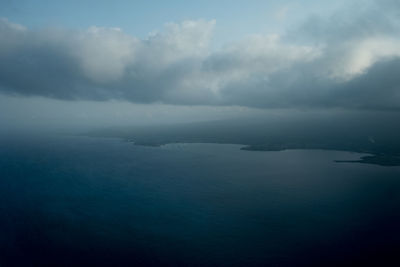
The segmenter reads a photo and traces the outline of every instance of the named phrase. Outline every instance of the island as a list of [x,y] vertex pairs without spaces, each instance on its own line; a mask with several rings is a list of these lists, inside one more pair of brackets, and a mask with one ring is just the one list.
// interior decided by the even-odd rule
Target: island
[[315,149],[345,151],[366,154],[358,160],[336,160],[337,163],[360,163],[384,166],[400,166],[400,143],[398,139],[400,128],[397,116],[392,117],[385,115],[385,120],[371,117],[349,115],[345,117],[340,115],[340,120],[332,117],[303,117],[289,118],[281,117],[241,120],[226,120],[202,122],[144,126],[114,127],[99,129],[85,133],[86,136],[113,137],[121,138],[136,145],[149,146],[155,147],[173,143],[204,143],[237,144],[243,145],[242,150],[253,151],[277,151],[293,149]]

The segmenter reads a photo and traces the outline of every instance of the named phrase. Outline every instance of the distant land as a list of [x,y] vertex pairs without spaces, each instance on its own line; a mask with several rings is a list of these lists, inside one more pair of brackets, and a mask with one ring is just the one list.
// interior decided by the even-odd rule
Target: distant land
[[376,114],[371,114],[365,113],[309,115],[299,114],[295,116],[275,116],[235,120],[229,120],[152,126],[120,127],[113,127],[94,130],[85,134],[91,136],[122,138],[137,145],[150,146],[159,146],[171,143],[206,143],[239,144],[244,145],[241,150],[258,151],[278,151],[290,149],[314,149],[337,150],[371,154],[355,161],[337,160],[338,163],[362,163],[386,166],[400,166],[400,142],[398,138],[400,131],[399,120],[395,113],[384,112]]
[[400,158],[399,156],[387,155],[372,155],[370,156],[364,156],[359,160],[337,160],[334,162],[343,163],[359,163],[372,164],[384,166],[400,166]]

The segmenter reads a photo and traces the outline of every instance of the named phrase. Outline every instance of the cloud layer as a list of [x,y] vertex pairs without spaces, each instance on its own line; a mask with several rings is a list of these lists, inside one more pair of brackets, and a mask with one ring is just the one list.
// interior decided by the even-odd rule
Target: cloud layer
[[367,109],[400,109],[400,39],[397,34],[400,29],[398,6],[397,1],[378,1],[369,7],[352,6],[339,11],[329,18],[311,17],[299,26],[290,30],[284,35],[254,35],[216,51],[209,48],[215,21],[185,21],[179,24],[167,23],[162,31],[153,33],[142,40],[126,34],[120,29],[92,27],[84,31],[63,30],[59,29],[31,30],[4,19],[0,19],[0,91],[7,94],[45,97],[70,100],[125,100],[137,103],[160,103],[190,105],[236,105],[266,108],[312,108],[335,107]]

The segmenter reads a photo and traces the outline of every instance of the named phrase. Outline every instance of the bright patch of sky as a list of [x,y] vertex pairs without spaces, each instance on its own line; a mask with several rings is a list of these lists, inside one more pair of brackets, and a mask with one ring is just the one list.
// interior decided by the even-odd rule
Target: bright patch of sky
[[328,15],[349,1],[340,0],[328,1],[304,0],[300,1],[256,0],[222,0],[214,1],[210,0],[196,1],[181,0],[165,1],[135,1],[124,0],[118,1],[100,0],[96,1],[82,0],[71,0],[67,1],[55,0],[23,0],[19,1],[3,0],[0,4],[0,17],[6,18],[10,21],[32,28],[55,27],[77,29],[84,29],[94,26],[121,28],[125,32],[140,38],[145,38],[150,33],[162,29],[165,23],[199,19],[216,20],[216,25],[212,44],[214,48],[239,40],[248,35],[255,34],[280,34],[311,14]]

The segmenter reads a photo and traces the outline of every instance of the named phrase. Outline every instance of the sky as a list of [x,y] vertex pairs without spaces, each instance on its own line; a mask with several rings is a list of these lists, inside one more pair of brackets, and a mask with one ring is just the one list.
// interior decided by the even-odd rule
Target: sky
[[293,1],[281,1],[275,0],[271,1],[259,0],[246,1],[242,0],[225,0],[213,1],[209,0],[197,1],[174,0],[170,1],[143,1],[127,0],[119,1],[101,0],[97,1],[77,0],[66,1],[56,0],[21,1],[3,0],[0,4],[2,16],[20,24],[37,29],[48,27],[61,27],[73,29],[84,29],[94,26],[121,28],[124,32],[144,39],[149,33],[159,30],[165,23],[174,22],[178,23],[187,20],[218,20],[218,26],[215,30],[214,38],[219,45],[241,38],[249,34],[272,33],[283,31],[285,27],[314,13],[325,15],[331,14],[333,10],[347,2],[342,0],[334,1],[317,1],[313,0]]
[[262,111],[291,110],[358,110],[399,112],[400,106],[400,2],[394,0],[336,1],[240,1],[59,1],[20,1],[2,0],[0,4],[0,118],[2,125],[35,125],[64,123],[100,125],[105,122],[134,123],[152,123],[206,120],[241,116]]

